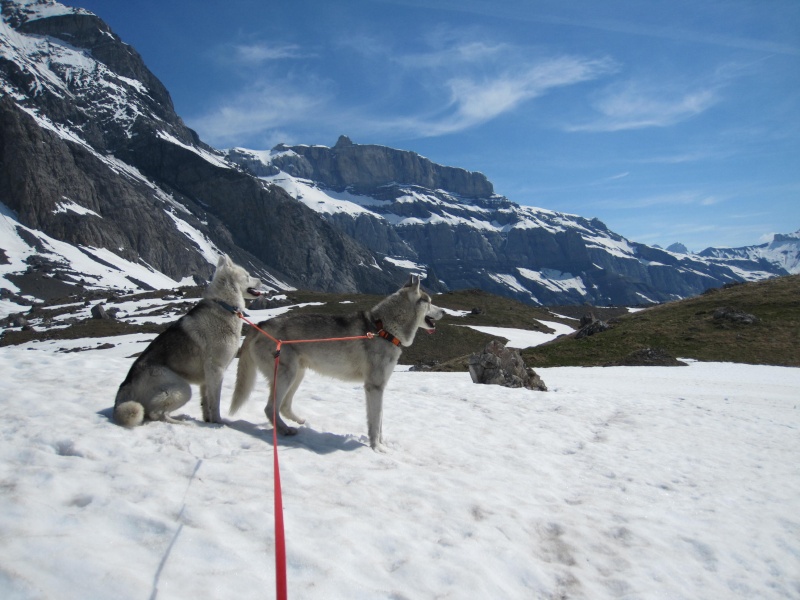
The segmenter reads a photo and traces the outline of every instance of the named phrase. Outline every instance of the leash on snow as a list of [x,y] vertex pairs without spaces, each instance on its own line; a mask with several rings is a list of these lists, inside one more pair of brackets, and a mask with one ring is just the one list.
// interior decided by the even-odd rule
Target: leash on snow
[[373,339],[377,336],[383,337],[394,344],[399,346],[399,340],[384,330],[380,323],[378,333],[367,332],[365,335],[333,338],[302,340],[278,340],[247,318],[245,314],[241,311],[235,309],[230,311],[237,315],[240,319],[271,340],[276,344],[273,381],[273,465],[274,487],[274,504],[276,587],[276,600],[287,600],[288,589],[286,569],[286,554],[282,496],[279,462],[277,432],[277,403],[276,399],[277,387],[277,380],[281,348],[283,344],[292,344],[318,342],[328,342]]

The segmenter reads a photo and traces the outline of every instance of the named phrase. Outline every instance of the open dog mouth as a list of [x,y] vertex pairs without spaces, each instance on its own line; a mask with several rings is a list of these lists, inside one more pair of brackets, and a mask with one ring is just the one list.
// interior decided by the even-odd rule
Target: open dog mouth
[[436,328],[436,324],[434,320],[430,316],[426,316],[424,320],[425,320],[425,323],[428,327],[429,328],[425,331],[429,334],[433,334],[435,332]]
[[255,288],[250,287],[252,288],[247,288],[247,293],[255,297],[261,296],[263,292]]

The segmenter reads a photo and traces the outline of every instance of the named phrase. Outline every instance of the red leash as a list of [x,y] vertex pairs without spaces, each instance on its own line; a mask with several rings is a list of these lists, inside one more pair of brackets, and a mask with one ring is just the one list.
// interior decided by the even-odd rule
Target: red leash
[[282,344],[343,341],[365,339],[374,339],[376,334],[370,332],[361,336],[307,340],[296,340],[282,341],[275,338],[245,317],[242,312],[234,311],[239,318],[276,343],[273,383],[273,464],[274,479],[275,545],[276,591],[276,600],[287,600],[288,589],[286,565],[286,550],[279,462],[277,431],[277,404],[276,400],[278,370],[280,359],[280,353]]
[[[277,432],[277,426],[273,425],[273,444],[274,498],[275,526],[275,554],[276,576],[276,599],[281,600],[286,600],[288,591],[286,564],[286,555],[282,497],[279,463]],[[277,374],[280,354],[281,342],[277,341],[273,382],[277,382]],[[277,422],[277,402],[273,402],[273,424]],[[273,400],[275,392],[273,390]]]

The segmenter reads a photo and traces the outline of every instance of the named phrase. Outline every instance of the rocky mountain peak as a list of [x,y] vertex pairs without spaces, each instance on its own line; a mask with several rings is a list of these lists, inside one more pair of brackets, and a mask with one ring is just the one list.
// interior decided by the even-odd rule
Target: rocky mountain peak
[[341,135],[338,139],[336,145],[335,143],[334,149],[340,149],[354,145],[352,141],[349,137],[345,135]]
[[65,6],[53,0],[3,0],[0,3],[0,11],[4,20],[13,28],[19,27],[25,23],[39,19],[55,16],[69,14],[92,14],[81,8],[74,8]]
[[680,254],[690,254],[686,246],[680,242],[676,242],[667,247],[666,250],[672,252]]
[[272,164],[280,170],[298,177],[314,180],[325,186],[338,191],[349,189],[362,194],[374,192],[378,188],[392,184],[416,186],[434,190],[443,190],[452,194],[472,199],[491,198],[494,194],[493,184],[482,173],[454,167],[440,165],[412,151],[400,150],[378,145],[354,143],[347,135],[341,135],[333,147],[280,144],[273,149]]
[[21,106],[35,109],[38,114],[56,123],[70,123],[80,129],[80,137],[95,148],[115,152],[126,146],[133,135],[162,131],[187,144],[199,144],[199,138],[177,115],[167,89],[147,67],[136,50],[122,41],[99,17],[86,10],[67,7],[51,0],[2,0],[4,34],[0,39],[3,50],[0,60],[0,77],[9,81],[6,90],[14,90],[15,101]]

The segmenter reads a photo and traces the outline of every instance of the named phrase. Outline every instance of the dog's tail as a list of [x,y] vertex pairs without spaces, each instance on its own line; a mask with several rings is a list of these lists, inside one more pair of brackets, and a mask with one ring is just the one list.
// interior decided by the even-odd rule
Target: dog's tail
[[229,411],[230,416],[234,414],[246,403],[256,383],[258,370],[257,367],[257,359],[255,355],[257,337],[252,332],[248,332],[242,345],[238,362],[236,383]]
[[143,424],[145,413],[144,406],[138,402],[128,400],[115,405],[113,414],[115,422],[122,426],[131,428]]

